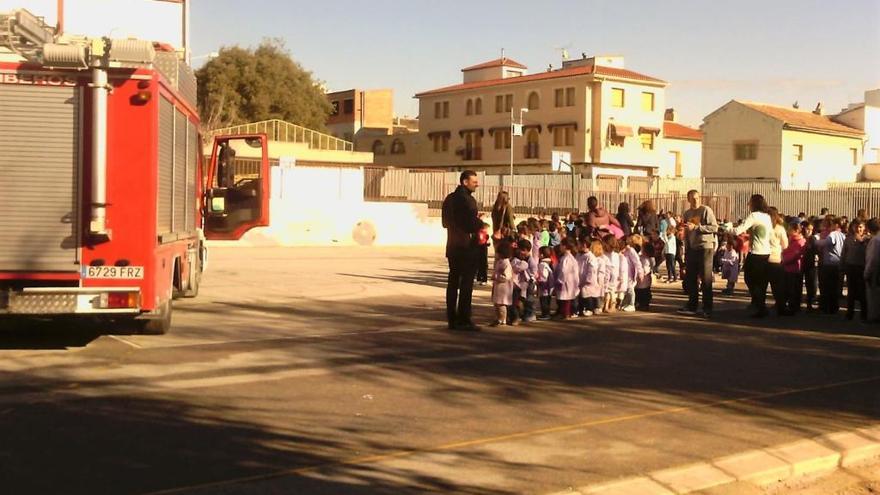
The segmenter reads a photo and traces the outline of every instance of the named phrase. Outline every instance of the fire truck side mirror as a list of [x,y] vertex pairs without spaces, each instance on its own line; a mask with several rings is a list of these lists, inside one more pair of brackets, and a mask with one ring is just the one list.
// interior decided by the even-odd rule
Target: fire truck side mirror
[[208,214],[214,216],[225,215],[226,211],[226,196],[225,198],[226,188],[211,188],[207,194],[207,204]]

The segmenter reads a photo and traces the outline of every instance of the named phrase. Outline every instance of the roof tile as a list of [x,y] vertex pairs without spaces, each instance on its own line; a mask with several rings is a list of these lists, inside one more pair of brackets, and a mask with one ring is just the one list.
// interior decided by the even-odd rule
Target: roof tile
[[503,66],[516,68],[523,69],[527,69],[526,66],[510,58],[504,57],[464,68],[462,71],[467,71],[476,70],[495,67],[499,67]]
[[663,130],[664,137],[668,138],[677,139],[702,140],[703,133],[699,130],[671,121],[664,121]]
[[864,135],[863,131],[832,121],[828,116],[818,115],[811,112],[798,110],[759,103],[745,102],[738,102],[750,108],[780,121],[793,128],[801,130],[837,133],[858,136]]
[[665,84],[665,81],[625,69],[600,66],[588,65],[550,71],[510,78],[471,82],[453,85],[423,92],[416,94],[416,98],[450,92],[534,81],[588,75],[598,75],[647,82]]

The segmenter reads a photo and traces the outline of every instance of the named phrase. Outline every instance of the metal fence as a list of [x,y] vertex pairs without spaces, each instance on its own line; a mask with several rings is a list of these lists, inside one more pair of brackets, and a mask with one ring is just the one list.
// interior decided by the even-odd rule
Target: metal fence
[[[613,212],[620,202],[627,202],[634,209],[645,200],[652,199],[658,210],[669,210],[680,213],[687,208],[686,193],[693,188],[701,192],[703,201],[713,207],[719,219],[737,220],[748,215],[748,201],[751,195],[756,193],[764,195],[768,202],[785,214],[794,215],[804,211],[808,215],[818,214],[822,208],[828,208],[832,213],[853,217],[859,209],[865,208],[871,215],[880,215],[880,187],[870,183],[841,183],[829,185],[827,189],[785,190],[775,181],[716,181],[699,179],[639,178],[635,181],[596,181],[576,177],[573,200],[572,193],[571,176],[566,174],[516,176],[512,184],[509,176],[479,173],[480,187],[474,195],[481,208],[491,207],[499,190],[510,192],[517,211],[524,214],[547,212],[585,211],[587,197],[592,195]],[[435,208],[458,183],[458,172],[428,171],[405,169],[369,169],[365,170],[365,198],[374,201],[411,201],[424,202]]]
[[298,125],[277,119],[263,121],[210,130],[206,135],[206,139],[210,140],[214,135],[229,135],[265,133],[269,140],[286,142],[303,143],[308,145],[312,149],[340,151],[354,151],[354,143]]

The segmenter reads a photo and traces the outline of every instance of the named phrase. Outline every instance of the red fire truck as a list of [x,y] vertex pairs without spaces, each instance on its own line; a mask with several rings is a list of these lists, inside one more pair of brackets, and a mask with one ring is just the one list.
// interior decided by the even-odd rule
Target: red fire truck
[[[103,316],[146,333],[166,333],[171,326],[172,298],[196,296],[206,261],[205,239],[237,239],[252,227],[268,225],[269,184],[266,135],[215,136],[210,160],[205,164],[196,103],[196,79],[181,55],[169,47],[144,40],[61,36],[41,19],[22,9],[0,15],[0,208],[0,317],[75,315]],[[240,179],[235,173],[234,154],[227,149],[244,150],[259,167]],[[218,163],[232,173],[217,174]]]

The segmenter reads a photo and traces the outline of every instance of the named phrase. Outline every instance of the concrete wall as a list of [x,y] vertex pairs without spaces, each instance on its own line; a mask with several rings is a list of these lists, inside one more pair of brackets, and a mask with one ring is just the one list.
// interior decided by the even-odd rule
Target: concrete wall
[[681,170],[683,178],[698,178],[701,176],[702,154],[702,142],[698,140],[676,139],[665,138],[663,141],[663,150],[661,150],[661,158],[660,167],[657,174],[661,177],[675,177],[675,158],[671,152],[678,151],[682,167]]
[[[732,100],[708,116],[704,119],[702,149],[702,176],[708,179],[723,178],[768,178],[781,180],[782,123]],[[734,144],[739,141],[756,141],[758,145],[757,159],[753,160],[736,160],[734,153]]]
[[340,169],[299,167],[291,169],[272,168],[272,193],[270,203],[270,226],[251,230],[240,241],[211,243],[217,245],[260,246],[274,245],[291,246],[366,245],[387,246],[424,245],[445,246],[446,233],[437,217],[429,217],[426,204],[364,202],[364,175],[362,169]]
[[[861,169],[858,161],[853,165],[852,149],[861,150],[861,139],[826,135],[788,130],[783,130],[782,135],[782,153],[781,186],[790,189],[813,187],[824,187],[829,182],[851,182],[856,180]],[[794,145],[803,146],[803,161],[798,161],[795,155]]]

